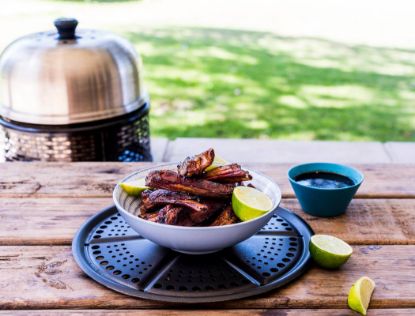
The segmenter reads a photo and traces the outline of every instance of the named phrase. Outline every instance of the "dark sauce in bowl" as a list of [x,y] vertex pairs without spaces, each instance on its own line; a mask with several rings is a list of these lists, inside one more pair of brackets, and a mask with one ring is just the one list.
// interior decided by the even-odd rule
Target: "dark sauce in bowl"
[[355,184],[353,180],[345,176],[335,173],[320,171],[314,171],[312,172],[304,173],[299,175],[295,177],[295,181],[300,184],[305,186],[317,188],[332,189],[344,188],[347,187],[352,186]]

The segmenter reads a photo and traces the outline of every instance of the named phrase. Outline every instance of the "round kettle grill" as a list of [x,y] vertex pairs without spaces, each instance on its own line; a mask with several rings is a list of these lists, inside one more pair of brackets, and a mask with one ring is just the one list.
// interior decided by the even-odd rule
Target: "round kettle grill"
[[148,114],[150,106],[149,99],[143,88],[141,60],[129,42],[108,32],[93,30],[76,30],[78,20],[62,18],[54,21],[58,32],[53,31],[37,33],[23,37],[12,43],[5,49],[0,58],[0,132],[4,142],[4,157],[8,161],[151,161]]

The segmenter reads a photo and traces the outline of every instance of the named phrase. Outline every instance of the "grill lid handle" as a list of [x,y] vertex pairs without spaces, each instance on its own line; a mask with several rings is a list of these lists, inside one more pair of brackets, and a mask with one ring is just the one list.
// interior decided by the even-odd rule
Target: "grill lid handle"
[[78,21],[74,18],[59,18],[54,21],[54,24],[58,31],[58,40],[76,39],[75,32],[76,28],[78,24]]

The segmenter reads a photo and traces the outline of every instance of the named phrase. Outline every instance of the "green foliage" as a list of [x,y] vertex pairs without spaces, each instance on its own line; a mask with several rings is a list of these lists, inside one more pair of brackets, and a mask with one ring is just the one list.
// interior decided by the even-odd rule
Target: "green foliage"
[[145,81],[152,98],[151,126],[153,135],[169,137],[240,137],[341,140],[415,140],[415,51],[361,46],[349,46],[339,43],[311,38],[285,38],[266,33],[210,29],[179,29],[134,30],[124,33],[136,46],[143,56],[145,67]]

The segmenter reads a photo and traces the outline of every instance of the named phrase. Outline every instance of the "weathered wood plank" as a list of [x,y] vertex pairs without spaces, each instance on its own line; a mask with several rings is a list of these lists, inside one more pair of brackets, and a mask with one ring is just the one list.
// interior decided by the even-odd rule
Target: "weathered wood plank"
[[[0,165],[0,197],[104,197],[111,196],[113,186],[125,176],[130,173],[139,169],[152,166],[156,164],[144,163],[121,163],[108,162],[104,163],[5,163]],[[364,165],[356,165],[365,175],[365,180],[356,197],[363,198],[415,198],[415,182],[413,178],[415,171],[415,164],[368,164]],[[246,167],[262,172],[274,179],[280,186],[285,197],[293,197],[294,195],[287,178],[287,171],[291,165],[285,164],[246,164]]]
[[[356,313],[347,309],[265,309],[211,310],[200,309],[194,310],[178,309],[158,310],[150,309],[142,310],[137,309],[131,310],[107,310],[103,309],[97,310],[66,310],[26,310],[0,311],[0,315],[21,315],[44,316],[54,315],[77,316],[86,315],[121,316],[140,315],[161,316],[201,315],[208,316],[217,316],[225,314],[235,316],[320,316],[356,316]],[[409,316],[415,315],[415,309],[370,309],[369,315],[386,316],[392,316],[396,315]]]
[[[200,304],[187,307],[200,308],[345,308],[348,291],[353,282],[364,274],[373,278],[378,283],[371,302],[371,308],[415,308],[415,246],[355,246],[353,255],[349,262],[338,271],[329,271],[314,267],[299,279],[283,288],[257,297],[216,304]],[[24,247],[2,246],[0,252],[0,309],[92,308],[166,308],[180,306],[177,305],[132,298],[113,292],[97,284],[85,276],[76,265],[72,258],[70,246],[28,246]]]
[[401,163],[414,163],[415,161],[415,142],[389,142],[384,144],[385,149],[390,157],[391,157],[392,162]]
[[0,199],[0,217],[1,221],[0,240],[0,245],[55,245],[70,244],[73,237],[85,220],[102,209],[112,204],[112,199],[108,197],[106,198],[38,198],[22,199],[18,198]]
[[325,218],[315,217],[304,213],[296,199],[286,199],[282,201],[282,206],[292,210],[297,214],[306,220],[313,229],[315,233],[321,233],[333,235],[343,239],[352,244],[415,244],[415,199],[357,199],[353,200],[346,213],[340,216],[333,218]]
[[174,162],[192,154],[200,152],[210,147],[214,148],[217,153],[230,161],[234,161],[242,163],[300,163],[314,161],[330,161],[344,163],[386,163],[391,161],[383,146],[380,142],[361,142],[317,141],[295,141],[273,140],[249,139],[223,139],[201,138],[178,138],[170,142],[166,156],[166,160]]
[[[7,198],[0,198],[0,216],[1,220],[0,245],[57,245],[70,244],[75,233],[85,220],[103,208],[112,204],[111,198],[29,198],[25,199]],[[317,218],[303,213],[296,199],[284,199],[281,205],[293,210],[310,224],[316,233],[324,233],[336,235],[352,244],[415,244],[415,199],[358,199],[354,200],[346,214],[335,218]],[[39,231],[47,231],[47,234],[40,234]]]
[[95,162],[69,163],[38,163],[15,162],[11,163],[5,163],[0,165],[0,196],[27,197],[46,197],[50,196],[65,197],[110,197],[115,184],[124,177],[130,173],[140,169],[156,165],[155,163],[123,163],[113,162],[99,163]]

